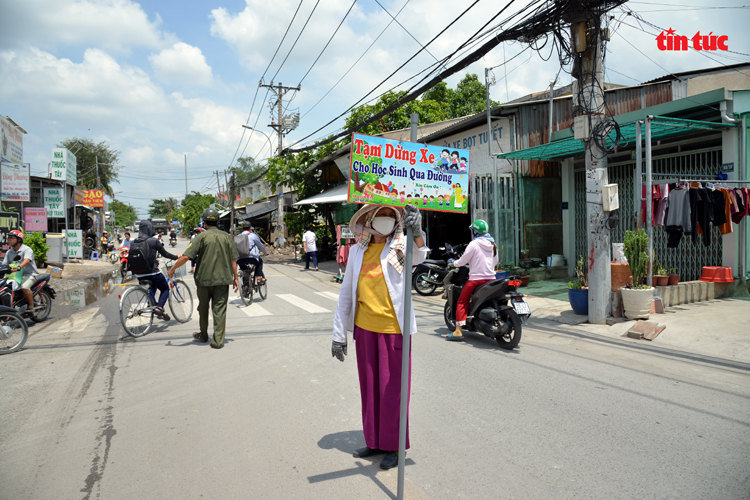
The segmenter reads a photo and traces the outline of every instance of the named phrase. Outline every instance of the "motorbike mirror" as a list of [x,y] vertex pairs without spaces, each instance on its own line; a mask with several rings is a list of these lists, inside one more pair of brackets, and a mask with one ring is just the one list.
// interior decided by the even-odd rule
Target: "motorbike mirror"
[[446,250],[446,247],[439,247],[439,250],[443,251]]
[[446,243],[445,248],[450,251],[453,250],[453,247],[449,244]]

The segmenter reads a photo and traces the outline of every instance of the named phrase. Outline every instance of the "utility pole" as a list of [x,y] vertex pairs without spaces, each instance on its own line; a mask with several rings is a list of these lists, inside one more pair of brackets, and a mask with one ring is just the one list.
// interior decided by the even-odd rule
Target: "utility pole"
[[[285,87],[279,82],[276,86],[272,81],[270,85],[260,84],[260,87],[264,87],[268,88],[275,94],[277,101],[276,100],[278,122],[268,125],[278,133],[278,147],[277,156],[281,156],[283,148],[283,139],[284,133],[293,130],[299,124],[299,115],[283,117],[283,97],[285,93],[291,90],[301,91],[301,85],[294,87]],[[284,211],[283,186],[279,185],[277,188],[277,199],[278,203],[277,207],[279,235],[279,242],[283,241],[285,232]]]
[[[495,241],[500,242],[499,214],[498,207],[499,202],[498,189],[499,180],[498,176],[497,161],[496,157],[492,153],[492,147],[493,133],[491,123],[490,92],[490,74],[491,68],[485,68],[486,98],[486,106],[488,133],[487,139],[488,147],[488,153],[493,163],[493,181],[492,185],[493,207],[494,235]],[[494,75],[491,82],[494,83]]]
[[235,228],[235,216],[234,212],[235,204],[235,173],[233,167],[230,177],[230,195],[231,199],[230,218],[230,232],[229,230],[230,235],[234,236]]
[[185,180],[186,194],[186,198],[188,195],[188,187],[187,168],[187,161],[186,154],[184,154],[185,175]]
[[575,118],[583,126],[586,144],[585,160],[586,180],[586,205],[588,253],[587,257],[589,292],[589,324],[604,323],[611,310],[611,279],[610,252],[611,244],[610,229],[607,222],[608,216],[603,209],[603,186],[608,184],[607,159],[607,152],[599,148],[593,138],[597,125],[605,119],[604,86],[602,71],[602,43],[601,14],[596,13],[571,25],[575,49],[580,53],[580,71],[579,75],[580,99],[584,115]]
[[217,194],[219,194],[220,196],[221,191],[221,187],[218,170],[216,171],[215,171],[217,178]]
[[[104,210],[103,206],[99,208],[99,237],[103,236],[104,224]],[[99,172],[98,154],[95,157],[96,166],[97,184],[97,190],[101,190],[101,184]]]

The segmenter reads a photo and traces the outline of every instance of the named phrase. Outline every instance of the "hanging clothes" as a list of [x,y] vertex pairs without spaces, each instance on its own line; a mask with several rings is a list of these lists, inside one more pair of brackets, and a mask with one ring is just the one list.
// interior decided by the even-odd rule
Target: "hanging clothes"
[[711,192],[712,202],[712,223],[719,228],[728,221],[725,210],[726,203],[724,195],[719,189],[716,189]]
[[746,198],[745,193],[742,188],[736,188],[731,192],[733,192],[737,206],[737,212],[732,215],[732,220],[735,224],[739,224],[743,217],[747,215],[747,202]]
[[724,200],[724,216],[723,220],[725,221],[723,224],[719,225],[719,229],[723,235],[729,234],[733,232],[732,224],[731,220],[732,202],[730,195],[729,190],[725,188],[719,188],[718,192],[720,196],[722,196]]
[[702,239],[704,246],[709,247],[711,244],[711,230],[710,223],[713,216],[712,191],[706,188],[695,189],[697,196],[696,212],[690,214],[695,218],[691,218],[691,222],[695,221],[693,235],[693,243],[697,244],[697,235],[702,235]]
[[667,248],[676,248],[681,240],[683,234],[688,235],[692,234],[691,216],[689,190],[685,189],[677,189],[671,191],[669,195],[669,203],[665,223],[668,236]]
[[654,201],[653,214],[653,226],[664,226],[666,211],[668,206],[669,196],[669,184],[660,184],[655,186],[653,197]]

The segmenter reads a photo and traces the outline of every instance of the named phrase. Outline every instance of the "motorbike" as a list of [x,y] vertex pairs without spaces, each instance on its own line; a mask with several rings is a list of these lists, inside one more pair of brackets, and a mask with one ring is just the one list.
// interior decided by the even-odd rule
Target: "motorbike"
[[124,278],[129,271],[128,256],[129,251],[128,247],[124,247],[120,249],[121,275]]
[[[510,277],[498,280],[494,280],[478,287],[474,290],[470,299],[466,323],[461,330],[465,331],[480,332],[495,340],[501,348],[512,350],[519,344],[522,334],[522,323],[526,324],[531,313],[529,304],[523,300],[524,294],[518,292],[521,282],[518,277]],[[450,331],[454,331],[456,327],[455,313],[459,297],[468,278],[468,268],[464,268],[463,279],[454,277],[454,282],[446,287],[447,298],[444,308],[444,322]]]
[[175,238],[170,238],[169,245],[170,243],[170,247],[176,247],[177,243],[177,239]]
[[450,259],[455,259],[459,258],[468,244],[461,244],[454,247],[447,243],[443,247],[439,247],[439,250],[443,251],[442,259],[433,260],[429,259],[413,267],[413,288],[421,295],[428,296],[434,293],[438,286],[442,287],[444,279],[450,271],[447,266]]
[[19,286],[16,290],[13,290],[13,282],[5,278],[8,274],[16,272],[19,268],[6,265],[0,265],[0,305],[7,307],[11,307],[18,311],[23,317],[29,317],[35,322],[40,322],[45,320],[51,312],[52,302],[56,297],[56,293],[49,284],[51,277],[48,273],[40,274],[36,276],[36,282],[32,285],[31,289],[33,296],[33,304],[31,309]]

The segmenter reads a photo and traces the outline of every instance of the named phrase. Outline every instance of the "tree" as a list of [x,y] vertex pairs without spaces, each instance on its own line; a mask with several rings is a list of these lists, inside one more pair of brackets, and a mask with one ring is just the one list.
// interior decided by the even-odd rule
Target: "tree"
[[194,191],[182,200],[179,212],[173,212],[174,220],[180,220],[187,229],[197,227],[200,221],[203,211],[213,203],[216,203],[216,197],[210,194],[204,195],[196,191]]
[[[399,107],[378,120],[361,128],[358,132],[369,135],[376,135],[390,131],[408,128],[410,124],[410,117],[412,113],[419,113],[419,123],[423,125],[461,117],[486,110],[486,88],[478,79],[477,74],[466,74],[458,84],[455,90],[450,89],[445,82],[440,82],[417,99]],[[389,91],[381,96],[375,104],[360,106],[352,110],[346,120],[346,128],[351,127],[374,115],[379,113],[406,95],[404,91],[397,92]],[[497,101],[491,101],[491,105],[498,105]]]
[[248,156],[249,157],[242,157],[237,160],[237,165],[234,170],[235,170],[236,185],[239,186],[247,183],[257,178],[267,170],[267,167],[257,163],[252,157]]
[[[118,181],[118,173],[120,169],[119,160],[119,152],[111,148],[105,140],[97,143],[90,139],[73,137],[66,139],[59,143],[57,147],[65,148],[74,153],[77,161],[77,186],[89,189],[97,189],[97,172],[103,190],[106,194],[113,195],[112,185]],[[97,169],[97,159],[99,164]]]
[[131,226],[135,220],[139,220],[134,209],[131,205],[123,203],[117,200],[112,200],[109,205],[110,210],[114,213],[115,225],[124,227]]
[[167,218],[167,215],[174,210],[179,207],[179,202],[175,198],[172,197],[164,199],[153,199],[151,204],[148,206],[149,216],[153,218]]

